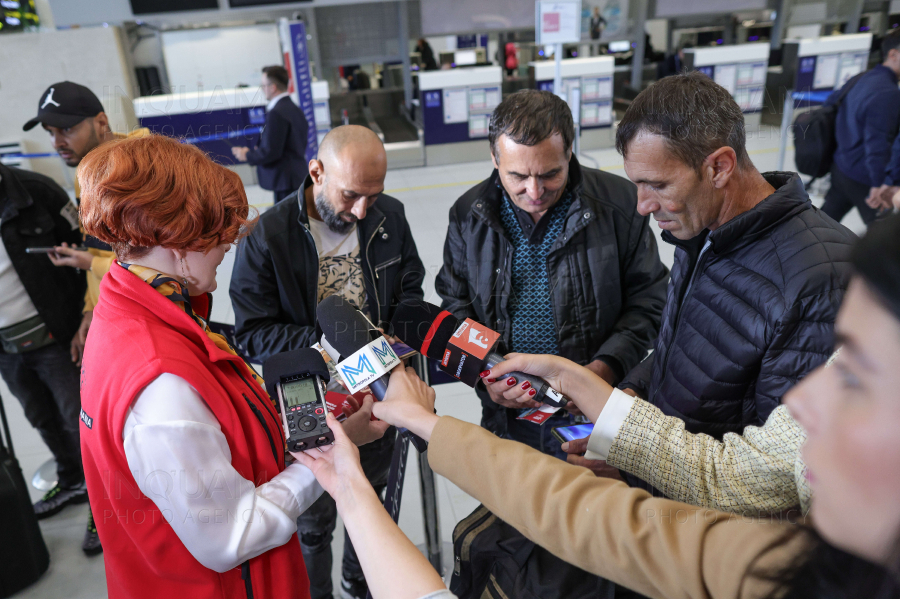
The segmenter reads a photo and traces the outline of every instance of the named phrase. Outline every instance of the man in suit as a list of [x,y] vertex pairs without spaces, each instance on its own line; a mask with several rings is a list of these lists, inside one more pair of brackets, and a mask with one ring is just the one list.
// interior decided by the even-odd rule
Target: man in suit
[[273,191],[275,204],[299,188],[307,176],[306,151],[309,125],[303,112],[291,99],[288,90],[289,77],[286,68],[279,66],[269,66],[262,69],[262,88],[268,101],[265,125],[258,146],[252,149],[245,147],[233,147],[232,152],[236,160],[256,166],[260,187]]

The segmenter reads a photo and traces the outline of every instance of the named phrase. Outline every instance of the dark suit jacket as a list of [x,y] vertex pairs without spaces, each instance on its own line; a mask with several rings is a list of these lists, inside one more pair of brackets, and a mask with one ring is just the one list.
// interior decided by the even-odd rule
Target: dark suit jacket
[[275,107],[267,113],[265,125],[257,147],[250,150],[247,154],[248,163],[257,167],[258,180],[261,187],[267,190],[283,191],[299,189],[308,173],[307,161],[305,156],[309,126],[302,110],[288,97],[284,97],[276,103]]

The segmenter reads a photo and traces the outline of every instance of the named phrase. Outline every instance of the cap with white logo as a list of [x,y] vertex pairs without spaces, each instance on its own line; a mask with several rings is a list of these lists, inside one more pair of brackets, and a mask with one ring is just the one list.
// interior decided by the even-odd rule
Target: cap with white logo
[[23,130],[27,131],[40,124],[61,128],[67,128],[78,124],[86,118],[93,117],[104,111],[103,105],[94,93],[86,87],[69,81],[52,84],[42,95],[38,104],[38,114],[23,126]]

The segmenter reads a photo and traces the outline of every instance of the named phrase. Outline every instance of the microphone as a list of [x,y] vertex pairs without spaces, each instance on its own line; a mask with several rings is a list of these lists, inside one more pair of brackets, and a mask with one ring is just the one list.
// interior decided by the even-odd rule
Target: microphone
[[[331,354],[331,348],[341,355],[332,357],[338,364],[338,370],[353,393],[367,385],[377,400],[382,401],[386,392],[389,379],[389,371],[401,362],[390,348],[386,338],[361,312],[346,300],[338,296],[332,295],[324,298],[317,306],[317,321],[323,332],[326,350]],[[427,449],[427,442],[402,427],[399,432],[407,437],[420,453]]]
[[[506,359],[494,350],[500,334],[470,319],[460,322],[451,313],[427,302],[419,300],[406,300],[398,306],[391,321],[393,333],[407,344],[426,356],[439,362],[441,369],[472,388],[480,379],[480,372],[491,369]],[[536,391],[535,400],[556,407],[564,407],[570,400],[554,389],[542,378],[520,372],[512,372],[507,377],[514,377],[520,382],[528,381]]]

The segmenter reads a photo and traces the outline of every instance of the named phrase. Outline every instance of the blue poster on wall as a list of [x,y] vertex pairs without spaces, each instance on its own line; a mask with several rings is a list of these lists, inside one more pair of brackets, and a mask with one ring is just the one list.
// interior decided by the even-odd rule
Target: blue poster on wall
[[292,77],[299,99],[299,106],[303,112],[309,125],[308,138],[306,156],[307,161],[316,157],[318,150],[318,141],[315,121],[314,106],[312,94],[311,81],[305,26],[303,22],[297,22],[289,24],[289,36],[291,47],[290,58],[292,73]]

